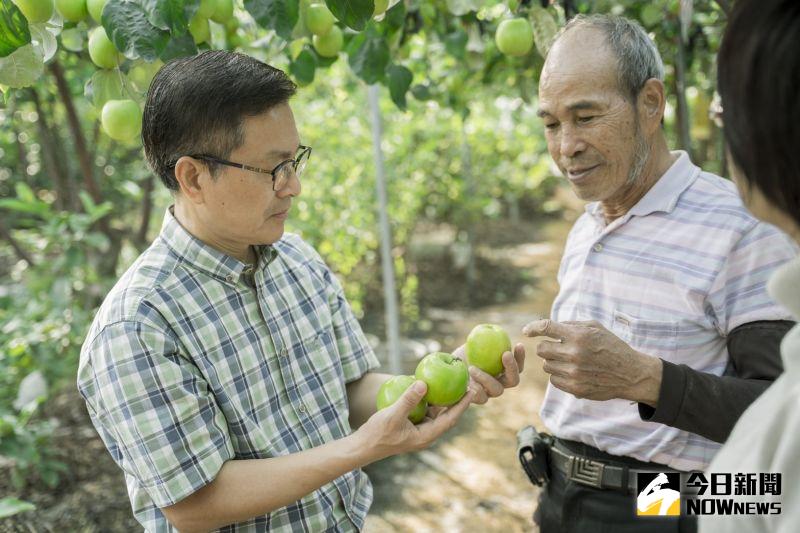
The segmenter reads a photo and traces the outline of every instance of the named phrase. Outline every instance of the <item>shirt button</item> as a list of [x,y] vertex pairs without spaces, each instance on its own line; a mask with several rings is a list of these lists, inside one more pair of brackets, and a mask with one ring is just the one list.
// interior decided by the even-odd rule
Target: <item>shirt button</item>
[[598,243],[593,246],[593,250],[597,252],[598,252],[602,251],[603,247],[604,246],[600,243]]
[[279,353],[279,354],[281,357],[285,357],[288,355],[288,351],[286,348],[282,348]]
[[306,408],[304,404],[301,404],[299,407],[299,411],[302,413],[304,413],[306,412]]
[[231,282],[233,281],[234,277],[234,276],[230,274],[225,277],[226,281]]

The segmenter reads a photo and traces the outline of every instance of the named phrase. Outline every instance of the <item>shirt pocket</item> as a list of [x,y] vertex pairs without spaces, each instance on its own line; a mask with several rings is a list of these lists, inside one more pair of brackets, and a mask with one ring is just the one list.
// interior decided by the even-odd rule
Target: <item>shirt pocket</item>
[[612,332],[632,347],[637,350],[654,355],[665,355],[676,350],[679,325],[678,321],[640,317],[615,309],[612,318]]
[[343,436],[347,433],[349,412],[343,371],[332,332],[327,328],[320,328],[309,334],[295,347],[291,359],[294,380],[308,410],[307,415],[315,418],[318,426],[327,426],[332,433]]

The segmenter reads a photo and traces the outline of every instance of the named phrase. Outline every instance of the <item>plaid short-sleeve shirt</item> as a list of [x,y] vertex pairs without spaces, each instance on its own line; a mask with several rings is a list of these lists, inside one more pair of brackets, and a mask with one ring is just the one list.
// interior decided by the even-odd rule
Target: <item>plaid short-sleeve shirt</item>
[[[176,503],[212,481],[226,460],[276,457],[298,452],[344,437],[351,432],[346,385],[379,364],[344,296],[342,287],[315,251],[298,237],[288,233],[274,245],[258,247],[258,263],[255,269],[200,242],[187,232],[168,210],[159,236],[122,277],[99,309],[82,349],[77,382],[93,423],[116,462],[123,468],[135,518],[149,531],[173,530],[159,509]],[[224,531],[360,530],[373,496],[369,480],[360,469],[346,474],[288,506],[246,522],[228,526]]]

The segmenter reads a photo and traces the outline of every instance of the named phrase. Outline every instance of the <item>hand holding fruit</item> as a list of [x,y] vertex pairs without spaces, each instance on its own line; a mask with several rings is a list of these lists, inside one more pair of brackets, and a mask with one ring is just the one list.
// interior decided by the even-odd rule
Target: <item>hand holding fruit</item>
[[408,418],[427,394],[428,389],[424,382],[414,381],[394,403],[380,410],[369,418],[356,432],[362,438],[365,445],[371,448],[376,460],[400,453],[419,450],[427,447],[453,426],[468,407],[472,398],[472,392],[465,394],[459,402],[446,409],[439,412],[435,418],[430,418],[415,426]]
[[455,355],[469,362],[470,386],[475,392],[474,403],[483,405],[490,398],[501,396],[505,389],[517,386],[520,380],[520,374],[523,370],[525,361],[525,350],[522,344],[518,344],[512,349],[508,334],[500,327],[492,324],[482,324],[475,327],[469,335],[466,344],[453,351]]

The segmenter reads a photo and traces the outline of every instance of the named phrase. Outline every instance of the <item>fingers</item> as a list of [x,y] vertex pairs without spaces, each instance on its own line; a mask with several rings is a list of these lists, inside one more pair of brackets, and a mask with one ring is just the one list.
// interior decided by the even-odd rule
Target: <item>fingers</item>
[[452,355],[462,360],[466,361],[466,346],[467,345],[463,344],[462,345],[455,349],[452,353]]
[[474,392],[468,389],[467,393],[462,398],[459,402],[449,407],[432,421],[430,425],[430,429],[437,437],[455,425],[457,421],[470,405],[474,396]]
[[489,398],[486,392],[480,384],[474,381],[471,377],[469,387],[472,391],[474,395],[472,401],[473,404],[480,405],[485,404]]
[[502,383],[490,375],[474,366],[469,366],[469,372],[472,380],[485,391],[486,395],[491,398],[500,396],[505,388]]
[[545,360],[543,366],[543,370],[552,376],[568,379],[573,368],[573,365],[559,361]]
[[524,369],[526,353],[523,344],[519,343],[514,347],[514,357],[516,361],[519,373],[521,373]]
[[391,407],[396,411],[395,415],[399,416],[408,417],[411,412],[422,399],[427,391],[427,385],[422,381],[418,380],[413,383]]
[[530,337],[546,336],[557,339],[565,339],[570,335],[571,331],[570,327],[558,322],[547,319],[532,321],[522,328],[523,335]]
[[536,348],[536,352],[538,357],[548,360],[559,360],[561,361],[570,359],[570,355],[567,351],[563,343],[544,340],[539,342]]
[[[520,372],[517,359],[511,352],[505,352],[502,357],[504,369],[503,375],[499,378],[499,382],[503,385],[504,388],[509,388],[517,386],[520,380],[519,375]],[[523,359],[524,357],[524,350],[523,352]]]

